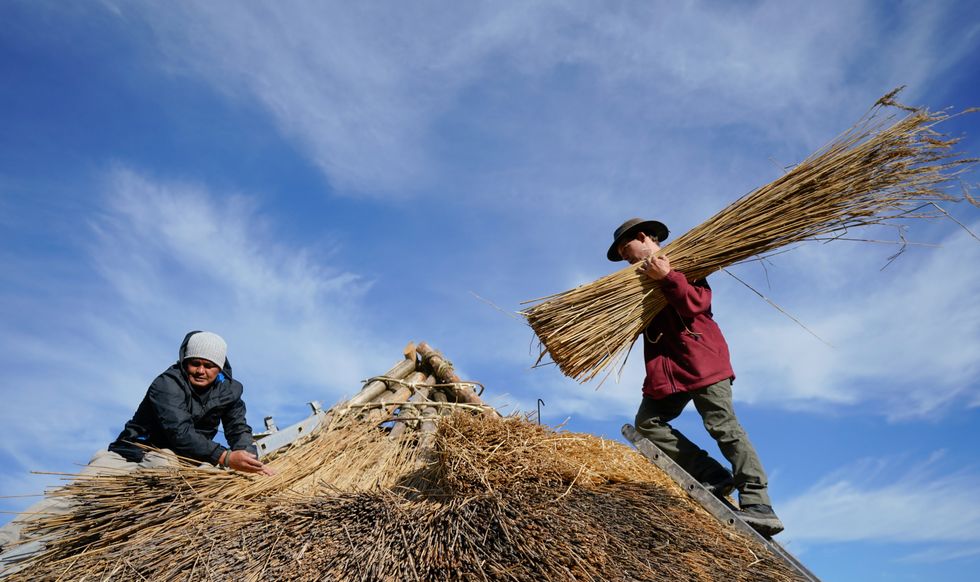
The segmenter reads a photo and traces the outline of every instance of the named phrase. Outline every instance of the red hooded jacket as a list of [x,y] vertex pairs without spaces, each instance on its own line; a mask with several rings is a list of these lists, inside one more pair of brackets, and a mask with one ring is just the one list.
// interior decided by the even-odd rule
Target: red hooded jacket
[[646,375],[643,387],[644,396],[660,399],[675,393],[696,390],[728,378],[734,379],[727,343],[711,312],[711,291],[705,279],[689,283],[683,273],[673,270],[661,281],[661,288],[669,305],[656,315],[643,334]]

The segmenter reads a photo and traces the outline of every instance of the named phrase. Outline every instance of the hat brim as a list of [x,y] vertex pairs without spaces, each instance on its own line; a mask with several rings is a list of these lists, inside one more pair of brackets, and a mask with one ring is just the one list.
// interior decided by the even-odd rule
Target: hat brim
[[638,232],[643,232],[656,237],[660,243],[667,239],[669,235],[669,230],[663,223],[653,220],[638,223],[625,231],[617,237],[607,251],[607,259],[613,262],[624,260],[621,256],[618,250],[618,246],[624,241],[629,240],[634,237]]

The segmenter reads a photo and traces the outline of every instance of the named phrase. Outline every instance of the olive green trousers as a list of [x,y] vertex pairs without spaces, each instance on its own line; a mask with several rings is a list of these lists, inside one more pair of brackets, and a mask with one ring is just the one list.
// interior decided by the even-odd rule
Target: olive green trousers
[[680,415],[685,406],[692,400],[709,434],[715,439],[721,452],[731,465],[740,505],[762,504],[771,505],[766,474],[754,448],[735,415],[732,400],[731,381],[727,379],[701,389],[674,394],[663,399],[643,398],[635,419],[636,431],[655,444],[694,478],[702,482],[715,482],[729,473],[720,463],[674,428],[669,423]]

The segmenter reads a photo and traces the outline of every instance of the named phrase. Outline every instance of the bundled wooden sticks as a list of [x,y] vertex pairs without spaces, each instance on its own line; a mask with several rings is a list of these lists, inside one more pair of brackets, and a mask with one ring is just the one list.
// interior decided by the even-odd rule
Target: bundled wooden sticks
[[[878,101],[861,121],[780,178],[748,194],[660,250],[671,260],[671,266],[694,281],[725,267],[801,241],[844,237],[853,228],[877,224],[897,224],[897,220],[939,215],[935,202],[959,200],[945,191],[951,180],[977,160],[959,158],[952,148],[960,140],[939,134],[934,128],[950,115],[905,107],[894,103],[895,90]],[[624,358],[633,341],[667,303],[657,285],[630,265],[619,271],[566,292],[529,302],[536,304],[522,312],[541,342],[540,361],[548,354],[566,376],[585,382]],[[905,116],[899,119],[885,114],[897,107]],[[930,206],[936,213],[921,212]]]
[[270,461],[277,476],[248,475],[200,468],[190,465],[80,478],[54,493],[72,504],[70,513],[40,521],[33,531],[44,538],[44,550],[8,576],[7,580],[396,580],[535,581],[600,580],[794,580],[791,570],[762,546],[714,520],[665,474],[628,446],[589,435],[554,431],[520,416],[502,417],[480,401],[471,383],[459,382],[447,360],[422,344],[379,379],[371,379],[355,397],[332,408],[319,429],[294,446],[278,450]]

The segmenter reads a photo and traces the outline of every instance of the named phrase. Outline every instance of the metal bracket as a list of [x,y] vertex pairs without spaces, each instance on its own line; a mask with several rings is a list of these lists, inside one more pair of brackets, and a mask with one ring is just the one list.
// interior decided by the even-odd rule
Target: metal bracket
[[305,419],[281,430],[277,430],[255,436],[255,441],[260,459],[265,456],[288,445],[311,432],[318,426],[325,414],[318,400],[308,403],[313,413]]
[[278,428],[272,416],[267,416],[263,419],[267,434],[268,433],[278,432]]
[[761,535],[739,517],[733,506],[716,497],[669,457],[652,442],[638,433],[632,425],[626,423],[622,428],[622,434],[637,450],[669,476],[723,526],[729,527],[763,545],[807,582],[821,582],[816,576],[776,541]]

